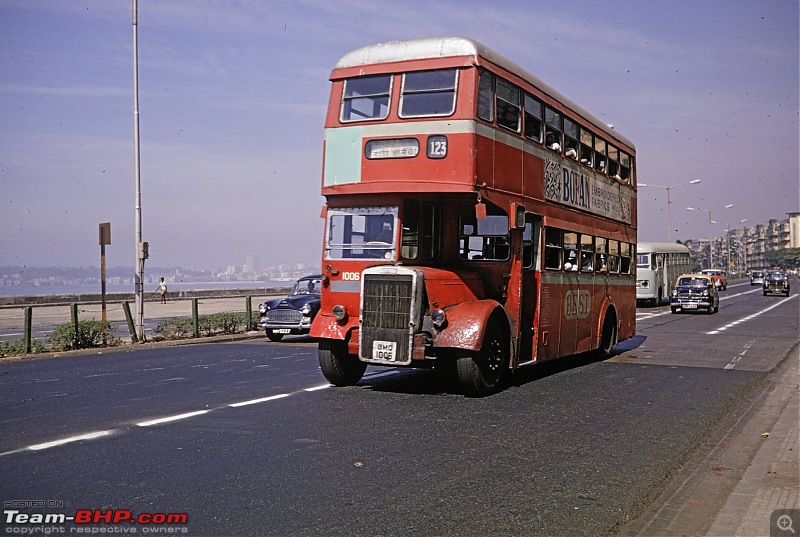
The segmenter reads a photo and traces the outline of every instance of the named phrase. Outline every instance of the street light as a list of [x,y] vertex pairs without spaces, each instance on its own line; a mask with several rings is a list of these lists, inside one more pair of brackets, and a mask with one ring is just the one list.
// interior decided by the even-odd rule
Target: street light
[[689,211],[704,211],[708,213],[708,218],[709,226],[708,224],[709,240],[709,269],[713,267],[713,249],[711,239],[711,225],[713,222],[711,216],[712,213],[723,209],[728,209],[733,207],[733,204],[729,204],[723,207],[712,209],[705,209],[693,207],[687,207],[686,210]]
[[697,184],[702,181],[698,179],[674,185],[668,186],[650,184],[638,183],[638,187],[651,187],[660,188],[666,190],[667,194],[668,223],[668,239],[671,243],[671,213],[670,209],[671,203],[670,193],[671,189],[681,186],[689,184]]

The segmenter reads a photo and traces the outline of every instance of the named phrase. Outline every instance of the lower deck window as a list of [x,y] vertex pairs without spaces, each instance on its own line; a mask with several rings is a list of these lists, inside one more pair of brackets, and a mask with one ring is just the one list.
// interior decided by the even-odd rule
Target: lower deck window
[[459,229],[459,255],[461,259],[474,260],[506,261],[510,254],[509,228],[508,215],[487,215],[487,218],[461,217]]

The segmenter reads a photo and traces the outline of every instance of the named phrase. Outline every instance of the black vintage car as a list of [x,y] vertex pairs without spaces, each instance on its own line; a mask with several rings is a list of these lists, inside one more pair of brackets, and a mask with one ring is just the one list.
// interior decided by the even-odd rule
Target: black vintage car
[[320,293],[321,275],[311,275],[298,279],[288,297],[270,300],[266,301],[260,305],[260,312],[261,318],[257,327],[265,329],[267,338],[272,341],[280,341],[284,335],[303,335],[309,332],[313,319],[320,307]]
[[788,276],[786,273],[778,271],[770,271],[765,275],[762,286],[764,297],[771,293],[781,293],[789,297],[790,287]]
[[703,309],[710,314],[716,313],[719,309],[719,296],[717,287],[714,282],[712,276],[707,274],[683,274],[677,278],[674,289],[672,292],[670,299],[671,310],[673,314],[679,311],[685,311]]

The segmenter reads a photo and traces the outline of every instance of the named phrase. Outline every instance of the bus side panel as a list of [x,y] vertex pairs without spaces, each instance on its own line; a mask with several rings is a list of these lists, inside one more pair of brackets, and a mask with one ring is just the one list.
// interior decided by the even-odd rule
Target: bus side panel
[[516,137],[500,131],[497,135],[498,141],[495,142],[495,159],[494,186],[499,190],[517,195],[521,195],[523,190],[522,178],[523,166],[523,141]]
[[527,198],[544,199],[544,160],[535,156],[527,151],[523,151],[523,183],[522,190],[523,196]]
[[479,186],[485,183],[486,186],[492,187],[494,183],[494,173],[495,157],[494,153],[495,145],[494,140],[481,135],[475,135],[475,142],[476,147],[475,164],[476,182]]
[[562,316],[562,291],[560,281],[561,275],[542,273],[542,279],[540,296],[539,313],[537,361],[544,361],[556,358],[559,354],[560,335]]

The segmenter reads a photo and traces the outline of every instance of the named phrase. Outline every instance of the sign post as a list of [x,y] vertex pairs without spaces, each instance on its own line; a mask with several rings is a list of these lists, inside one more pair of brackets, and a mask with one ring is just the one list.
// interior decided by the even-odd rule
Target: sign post
[[101,312],[103,328],[103,346],[106,346],[107,342],[107,333],[106,324],[107,320],[106,305],[106,269],[105,246],[111,244],[111,230],[110,223],[99,223],[99,241],[101,252]]

